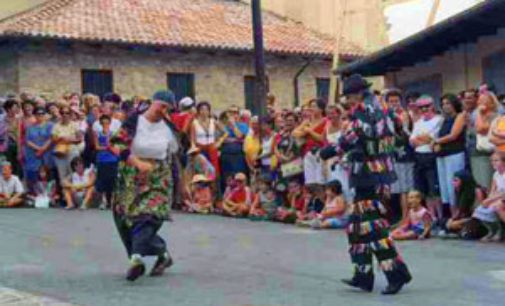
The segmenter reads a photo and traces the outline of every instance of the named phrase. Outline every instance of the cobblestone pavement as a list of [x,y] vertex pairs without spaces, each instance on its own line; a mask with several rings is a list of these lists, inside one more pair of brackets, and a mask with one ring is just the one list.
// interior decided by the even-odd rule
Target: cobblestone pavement
[[[66,303],[95,306],[162,305],[310,305],[357,305],[442,306],[505,305],[505,245],[449,240],[430,239],[425,241],[397,243],[414,276],[413,281],[397,296],[382,296],[379,291],[387,284],[382,274],[378,272],[374,293],[360,293],[346,287],[339,280],[351,275],[345,232],[341,231],[314,231],[287,225],[211,216],[175,214],[175,222],[164,225],[160,233],[166,238],[176,264],[161,278],[143,277],[134,283],[128,283],[124,278],[127,261],[124,250],[114,228],[110,211],[78,211],[19,209],[0,209],[0,287],[9,288],[0,290],[0,305],[62,305]],[[148,270],[155,259],[147,259]]]
[[0,287],[0,305],[4,306],[71,306],[71,304],[58,301],[54,299],[24,292],[7,288]]

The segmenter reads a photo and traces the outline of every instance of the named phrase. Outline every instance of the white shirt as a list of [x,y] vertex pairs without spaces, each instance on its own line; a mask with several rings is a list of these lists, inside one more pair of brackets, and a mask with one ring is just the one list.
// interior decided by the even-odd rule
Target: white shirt
[[11,175],[11,177],[7,180],[5,180],[3,176],[0,175],[0,193],[5,193],[9,194],[18,193],[23,193],[24,191],[23,186],[20,181],[19,178],[15,175]]
[[[416,121],[411,135],[411,139],[423,134],[427,134],[433,138],[435,138],[441,126],[444,118],[436,114],[432,119],[426,120],[422,118]],[[422,145],[415,148],[416,153],[432,153],[433,151],[428,143],[427,145]]]
[[501,174],[497,171],[493,174],[493,180],[495,184],[496,188],[496,191],[501,193],[505,193],[505,173]]
[[169,149],[172,154],[178,151],[178,145],[175,137],[168,125],[162,120],[153,123],[149,121],[143,116],[139,116],[136,133],[132,146],[132,150],[134,155],[140,158],[148,159],[163,160],[167,157],[167,153]]
[[[116,133],[120,128],[122,124],[121,121],[115,118],[111,118],[110,128],[109,126],[109,128],[112,133]],[[102,127],[98,119],[93,124],[93,130],[98,133],[98,132],[102,132]]]

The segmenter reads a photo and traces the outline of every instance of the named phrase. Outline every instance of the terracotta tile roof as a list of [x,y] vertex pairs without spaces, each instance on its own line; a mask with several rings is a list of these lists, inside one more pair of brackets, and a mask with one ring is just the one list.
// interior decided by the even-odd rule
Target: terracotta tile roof
[[[0,21],[0,36],[20,36],[69,39],[181,47],[188,48],[202,48],[240,50],[253,50],[251,28],[251,11],[249,5],[239,2],[227,0],[50,0],[38,6]],[[301,54],[330,57],[333,52],[334,40],[330,37],[309,29],[302,24],[279,16],[264,10],[263,17],[265,47],[267,52],[289,54]],[[359,47],[344,41],[341,55],[351,57],[364,55],[364,51]]]

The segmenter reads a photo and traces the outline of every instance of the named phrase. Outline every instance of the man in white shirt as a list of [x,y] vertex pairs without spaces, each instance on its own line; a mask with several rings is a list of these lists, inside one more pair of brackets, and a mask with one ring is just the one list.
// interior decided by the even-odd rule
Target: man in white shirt
[[23,205],[24,201],[22,197],[24,192],[22,183],[16,175],[12,175],[12,165],[8,162],[4,162],[1,166],[2,170],[2,174],[0,177],[0,206],[4,206],[11,207]]
[[414,169],[415,185],[416,189],[420,191],[425,198],[428,207],[433,216],[438,216],[439,221],[443,218],[442,211],[442,207],[440,199],[436,159],[437,155],[434,149],[434,141],[443,122],[443,118],[434,112],[434,103],[433,98],[427,95],[423,95],[416,102],[421,118],[415,122],[410,139],[410,143],[415,149],[415,165]]

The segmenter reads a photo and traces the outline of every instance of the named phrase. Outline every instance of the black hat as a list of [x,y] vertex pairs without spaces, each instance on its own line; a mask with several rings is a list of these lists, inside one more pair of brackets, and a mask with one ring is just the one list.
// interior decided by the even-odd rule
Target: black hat
[[348,78],[344,80],[343,93],[345,95],[353,94],[357,94],[363,91],[371,86],[372,84],[366,81],[361,75],[357,74],[353,74]]
[[115,93],[106,93],[103,98],[103,102],[111,102],[115,104],[120,104],[122,100],[120,95],[119,95]]
[[36,115],[40,115],[38,114],[42,115],[46,114],[46,110],[45,107],[37,106],[39,107],[36,107],[33,113]]

